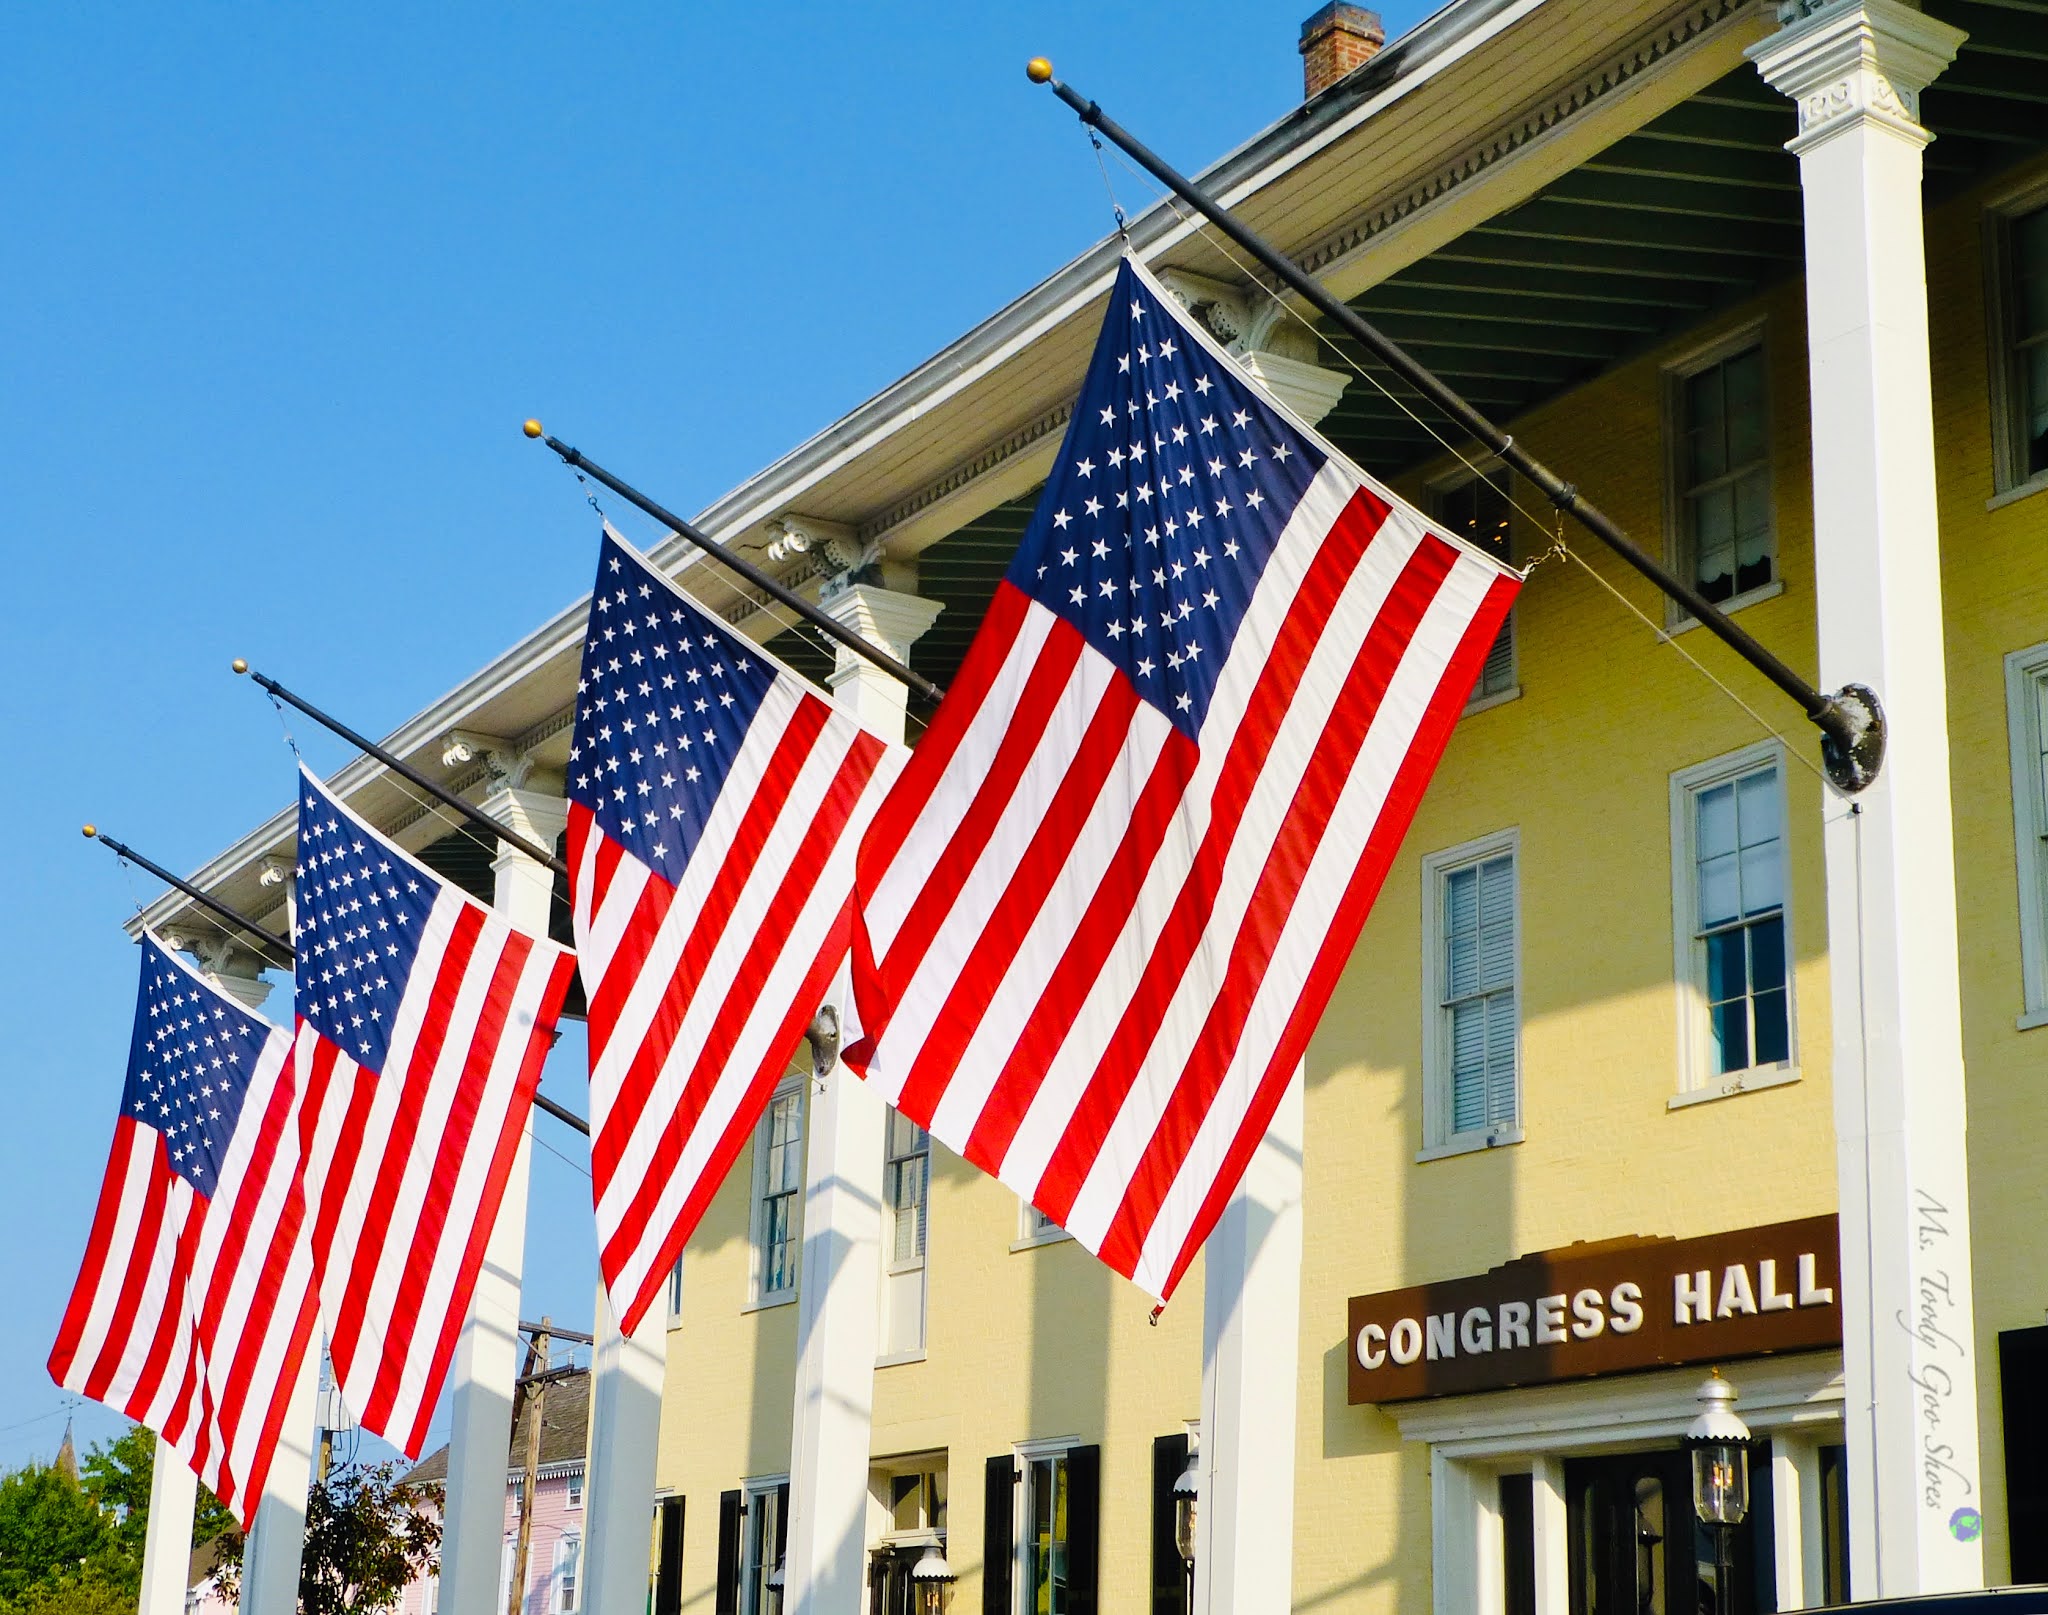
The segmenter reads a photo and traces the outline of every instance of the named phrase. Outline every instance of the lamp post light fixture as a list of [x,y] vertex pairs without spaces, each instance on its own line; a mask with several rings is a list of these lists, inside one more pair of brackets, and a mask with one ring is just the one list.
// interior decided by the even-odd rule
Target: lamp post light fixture
[[957,1579],[939,1546],[934,1544],[927,1548],[913,1568],[911,1574],[913,1584],[916,1615],[942,1615],[949,1587]]
[[1187,1588],[1187,1611],[1192,1615],[1194,1604],[1194,1572],[1196,1556],[1199,1489],[1199,1451],[1191,1446],[1186,1466],[1173,1484],[1175,1514],[1175,1544],[1184,1566]]
[[1732,1534],[1747,1516],[1749,1503],[1748,1463],[1751,1432],[1733,1409],[1738,1392],[1715,1371],[1696,1393],[1702,1411],[1688,1428],[1684,1442],[1691,1459],[1695,1516],[1714,1533],[1716,1548],[1716,1615],[1733,1615]]

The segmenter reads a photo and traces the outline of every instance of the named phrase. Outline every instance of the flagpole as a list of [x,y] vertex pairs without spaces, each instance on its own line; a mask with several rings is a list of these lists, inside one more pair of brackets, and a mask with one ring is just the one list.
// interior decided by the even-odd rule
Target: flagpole
[[1040,56],[1026,66],[1033,83],[1046,84],[1089,126],[1098,130],[1271,272],[1443,410],[1455,424],[1532,483],[1561,510],[1566,512],[1797,703],[1823,734],[1823,752],[1829,778],[1845,793],[1859,792],[1874,780],[1884,757],[1885,719],[1876,694],[1861,684],[1849,684],[1830,695],[1820,692],[1706,598],[1637,545],[1617,523],[1541,462],[1437,375],[1241,221],[1202,187],[1178,172],[1103,112],[1100,106],[1055,77],[1050,62]]
[[236,658],[231,665],[235,674],[246,674],[261,688],[306,714],[341,738],[382,763],[445,806],[455,810],[492,837],[512,845],[527,856],[565,878],[569,872],[565,862],[419,772],[382,747],[263,674],[252,670],[244,659]]
[[262,926],[236,908],[216,898],[117,840],[99,831],[96,825],[88,823],[82,826],[82,834],[88,839],[96,839],[117,856],[135,864],[282,954],[287,962],[295,959],[295,950],[286,939]]
[[944,698],[944,690],[837,620],[720,542],[546,432],[538,420],[527,420],[522,428],[526,436],[542,441],[571,467],[584,472],[646,513],[800,616],[837,643],[872,663],[934,703]]

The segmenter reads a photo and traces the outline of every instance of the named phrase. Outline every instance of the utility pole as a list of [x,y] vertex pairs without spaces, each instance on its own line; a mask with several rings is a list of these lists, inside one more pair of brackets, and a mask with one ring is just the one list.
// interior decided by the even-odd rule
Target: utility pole
[[506,1615],[521,1615],[527,1579],[535,1494],[537,1485],[550,1339],[550,1318],[545,1315],[533,1331],[522,1378],[525,1383],[526,1433],[518,1531]]

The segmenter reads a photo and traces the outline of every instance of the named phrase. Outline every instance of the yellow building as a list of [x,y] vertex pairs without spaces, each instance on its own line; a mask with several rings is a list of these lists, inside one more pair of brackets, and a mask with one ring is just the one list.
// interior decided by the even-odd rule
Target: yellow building
[[[919,1565],[948,1568],[952,1610],[1035,1615],[1216,1610],[1735,1613],[2048,1572],[2048,420],[2048,0],[1460,0],[1384,45],[1368,12],[1328,5],[1304,26],[1305,102],[1203,176],[1248,222],[1459,389],[1821,689],[1871,684],[1892,720],[1886,770],[1854,804],[1822,783],[1816,733],[1789,702],[1521,481],[1472,454],[1360,351],[1272,300],[1219,238],[1162,204],[1132,221],[1132,247],[1248,368],[1362,466],[1532,573],[1381,894],[1244,1205],[1162,1314],[1004,1188],[896,1118],[867,1117],[846,1076],[793,1071],[675,1270],[668,1318],[642,1344],[664,1360],[650,1589],[655,1615],[908,1610]],[[782,577],[943,683],[957,667],[1054,457],[1117,260],[1106,240],[697,518],[717,538],[761,541]],[[581,605],[392,736],[391,749],[532,816],[564,763]],[[1721,1558],[1694,1517],[1681,1438],[1711,1363],[1754,1437],[1751,1509]],[[280,819],[200,877],[260,916],[279,904],[262,867],[289,839]],[[886,729],[902,697],[787,633],[770,644]],[[759,603],[671,543],[657,557],[743,631],[777,632]],[[354,805],[418,846],[434,832],[367,761],[338,779]],[[1194,1566],[1176,1542],[1176,1482],[1198,1495]],[[586,1584],[634,1608],[593,1538]],[[605,1480],[592,1450],[592,1538]]]

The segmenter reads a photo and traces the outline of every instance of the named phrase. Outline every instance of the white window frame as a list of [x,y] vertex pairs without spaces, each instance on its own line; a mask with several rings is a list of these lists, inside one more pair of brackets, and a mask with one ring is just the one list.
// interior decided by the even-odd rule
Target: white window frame
[[[1670,777],[1670,808],[1674,979],[1677,1017],[1678,1091],[1666,1104],[1671,1109],[1800,1080],[1794,878],[1789,831],[1790,785],[1786,748],[1776,739],[1760,742],[1675,772]],[[1697,902],[1693,799],[1701,792],[1769,765],[1776,767],[1779,785],[1783,939],[1786,977],[1787,1057],[1784,1061],[1722,1074],[1713,1069],[1709,1007],[1694,950]]]
[[582,1605],[565,1600],[564,1564],[571,1548],[575,1554],[575,1571],[566,1580],[567,1586],[579,1600],[583,1583],[582,1558],[582,1537],[580,1532],[568,1531],[556,1538],[551,1576],[550,1607],[554,1615],[575,1615]]
[[805,1186],[802,1173],[794,1194],[793,1238],[796,1250],[795,1283],[771,1292],[764,1289],[766,1261],[766,1204],[770,1127],[775,1104],[795,1095],[801,1120],[800,1147],[807,1159],[809,1144],[809,1119],[805,1090],[808,1079],[804,1073],[795,1073],[779,1084],[757,1123],[753,1140],[749,1229],[749,1298],[743,1312],[795,1303],[801,1287]]
[[581,1471],[565,1475],[565,1509],[582,1511],[584,1505],[586,1475]]
[[2018,436],[2018,380],[2011,365],[2015,292],[2010,222],[2048,204],[2048,177],[2037,176],[1990,198],[1984,207],[1983,228],[1990,420],[1993,434],[1993,494],[1986,509],[1996,509],[2048,489],[2048,470],[2026,474]]
[[[883,1245],[881,1269],[879,1318],[884,1349],[877,1354],[877,1368],[925,1360],[929,1273],[928,1269],[933,1163],[933,1139],[925,1129],[923,1150],[900,1156],[891,1153],[891,1138],[898,1118],[913,1126],[917,1125],[893,1107],[886,1107],[883,1142]],[[895,1209],[889,1198],[891,1167],[899,1162],[921,1158],[924,1163],[922,1197],[923,1231],[916,1256],[900,1259],[894,1255]],[[889,1349],[901,1322],[891,1310],[899,1304],[910,1305],[909,1296],[914,1290],[916,1315],[913,1342]]]
[[[1522,949],[1521,861],[1518,827],[1509,827],[1462,844],[1426,855],[1423,860],[1422,1070],[1424,1131],[1418,1162],[1523,1142],[1524,1137]],[[1442,904],[1448,875],[1500,856],[1505,853],[1514,861],[1513,983],[1516,1011],[1515,1052],[1517,1115],[1513,1126],[1451,1132],[1450,1050],[1443,1011],[1445,935]]]
[[1013,1519],[1012,1591],[1014,1615],[1034,1615],[1029,1580],[1033,1493],[1032,1465],[1036,1461],[1051,1459],[1064,1460],[1070,1451],[1083,1444],[1078,1436],[1068,1435],[1016,1443],[1013,1449],[1019,1474],[1012,1513]]
[[1027,1199],[1020,1196],[1018,1202],[1019,1213],[1017,1236],[1009,1248],[1014,1253],[1069,1241],[1073,1238],[1066,1230],[1046,1217]]
[[[1683,491],[1686,480],[1684,461],[1684,383],[1752,347],[1760,348],[1764,373],[1764,428],[1767,508],[1770,512],[1772,580],[1716,604],[1727,615],[1784,593],[1782,537],[1777,521],[1776,465],[1771,388],[1773,355],[1768,322],[1760,316],[1674,357],[1662,366],[1661,428],[1664,441],[1664,512],[1666,564],[1680,578],[1694,582],[1695,565],[1687,550]],[[1680,603],[1666,597],[1666,631],[1682,632],[1697,626],[1697,621]]]
[[[1508,553],[1499,558],[1505,563],[1511,560],[1514,544],[1514,481],[1512,471],[1496,456],[1461,466],[1426,483],[1425,505],[1432,520],[1443,521],[1442,501],[1478,480],[1505,479],[1510,510]],[[1462,716],[1484,711],[1520,698],[1519,663],[1520,639],[1517,602],[1504,618],[1500,632],[1508,636],[1509,674],[1507,686],[1490,694],[1474,694],[1462,709]]]
[[665,1326],[671,1330],[679,1327],[682,1321],[684,1286],[684,1257],[679,1254],[669,1273],[665,1288]]
[[741,1524],[741,1583],[739,1603],[740,1615],[765,1615],[753,1601],[757,1580],[764,1570],[774,1567],[761,1565],[757,1552],[760,1529],[759,1500],[765,1496],[772,1496],[790,1482],[790,1474],[782,1474],[748,1478],[742,1482],[743,1505],[744,1511]]
[[2006,685],[2019,904],[2023,1005],[2016,1024],[2021,1031],[2048,1025],[2048,839],[2048,784],[2044,784],[2041,754],[2044,738],[2040,713],[2040,691],[2048,685],[2048,641],[2009,654],[2004,660]]

